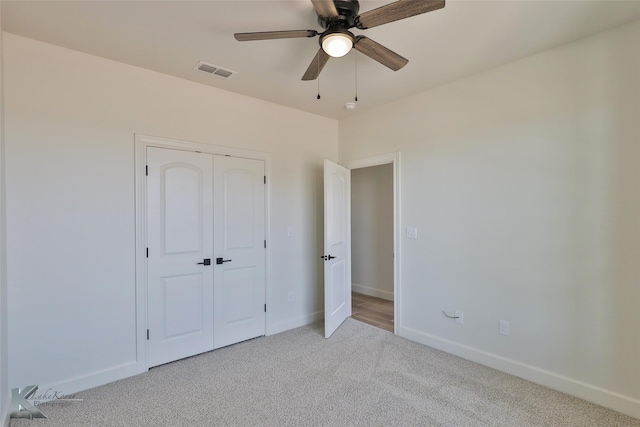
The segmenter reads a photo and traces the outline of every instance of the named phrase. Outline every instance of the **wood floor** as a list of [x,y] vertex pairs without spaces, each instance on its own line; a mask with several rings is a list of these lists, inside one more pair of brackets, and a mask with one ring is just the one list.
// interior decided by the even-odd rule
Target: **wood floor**
[[394,332],[394,303],[391,301],[354,292],[352,292],[352,318],[388,331]]

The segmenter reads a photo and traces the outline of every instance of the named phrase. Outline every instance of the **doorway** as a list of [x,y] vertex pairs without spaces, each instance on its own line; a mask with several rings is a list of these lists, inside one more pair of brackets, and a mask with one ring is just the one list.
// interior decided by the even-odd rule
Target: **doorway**
[[394,230],[393,163],[358,168],[351,171],[352,246],[352,318],[394,333]]
[[[396,334],[401,333],[402,324],[401,271],[400,272],[401,258],[400,233],[401,227],[400,182],[401,156],[400,151],[347,161],[345,165],[351,172],[356,181],[352,189],[352,257],[353,261],[352,288],[352,317],[359,320],[390,331]],[[383,272],[380,278],[374,278],[377,267],[365,256],[374,249],[374,257],[381,265]],[[363,234],[372,244],[366,245],[358,236]],[[365,198],[364,205],[365,212],[361,214],[360,199]],[[379,234],[375,224],[382,224],[383,229]],[[382,212],[378,212],[377,203],[382,205]],[[380,242],[379,248],[376,242]]]

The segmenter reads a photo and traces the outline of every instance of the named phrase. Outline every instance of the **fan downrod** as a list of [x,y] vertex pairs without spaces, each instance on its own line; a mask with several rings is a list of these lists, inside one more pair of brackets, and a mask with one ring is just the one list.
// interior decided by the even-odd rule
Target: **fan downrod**
[[339,27],[346,29],[351,28],[355,26],[355,19],[358,15],[359,11],[359,4],[358,0],[334,0],[333,2],[338,13],[338,16],[334,17],[330,17],[318,16],[318,24],[324,29]]

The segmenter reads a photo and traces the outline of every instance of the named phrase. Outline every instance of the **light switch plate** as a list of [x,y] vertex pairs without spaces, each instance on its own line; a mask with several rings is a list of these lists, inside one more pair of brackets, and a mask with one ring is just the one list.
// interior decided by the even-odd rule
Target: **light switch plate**
[[500,320],[499,325],[499,333],[503,335],[508,336],[510,335],[510,325],[509,321],[504,320]]
[[418,237],[418,232],[416,227],[407,227],[406,230],[406,235],[407,239],[417,239]]
[[294,232],[293,227],[294,226],[287,226],[287,235],[288,237],[292,237]]

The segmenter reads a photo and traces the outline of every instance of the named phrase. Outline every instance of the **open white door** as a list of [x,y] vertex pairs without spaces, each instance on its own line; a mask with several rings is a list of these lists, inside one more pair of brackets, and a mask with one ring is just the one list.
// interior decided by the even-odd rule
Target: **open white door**
[[325,301],[324,311],[325,315],[325,337],[328,338],[343,322],[347,317],[351,316],[351,261],[350,174],[349,170],[328,160],[324,160],[324,279]]

